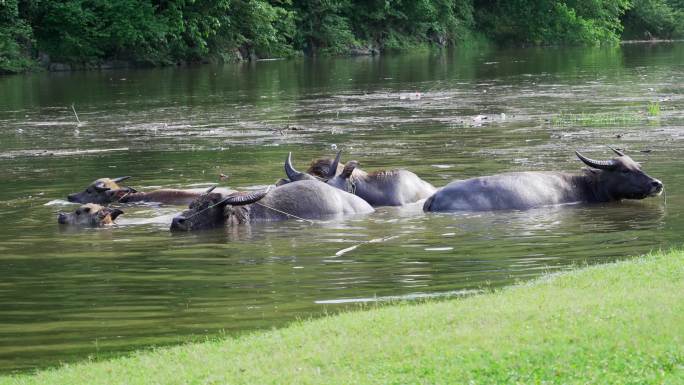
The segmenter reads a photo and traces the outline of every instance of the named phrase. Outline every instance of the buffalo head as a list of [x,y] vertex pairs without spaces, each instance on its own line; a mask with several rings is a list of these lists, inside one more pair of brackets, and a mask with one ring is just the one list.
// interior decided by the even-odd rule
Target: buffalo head
[[306,173],[317,177],[321,179],[326,180],[331,178],[340,173],[344,169],[344,164],[340,163],[340,159],[341,151],[339,151],[336,159],[328,158],[320,158],[312,161]]
[[234,193],[227,196],[217,193],[212,192],[216,186],[213,186],[197,199],[190,203],[189,208],[179,215],[173,218],[170,229],[172,231],[187,231],[207,229],[223,226],[233,216],[232,206],[242,206],[251,204],[256,202],[263,198],[268,192],[268,190],[259,192],[249,193]]
[[62,225],[69,225],[87,227],[99,227],[107,225],[111,225],[116,218],[124,212],[120,210],[104,207],[97,204],[89,203],[81,206],[72,213],[58,213],[58,223]]
[[123,187],[117,184],[131,177],[129,176],[125,176],[111,179],[109,178],[102,178],[95,181],[88,186],[84,191],[68,195],[68,201],[76,203],[92,203],[105,204],[118,201],[126,195],[137,191],[129,187]]
[[331,178],[327,183],[332,186],[345,191],[355,194],[355,189],[356,189],[351,177],[354,171],[359,165],[358,161],[352,160],[347,162],[341,172],[337,175]]
[[659,180],[651,177],[642,171],[639,164],[620,151],[611,148],[618,156],[612,159],[599,161],[591,159],[576,151],[576,156],[590,168],[588,171],[594,182],[594,188],[595,194],[608,200],[635,199],[643,199],[647,197],[656,196],[661,194],[664,188],[663,183]]

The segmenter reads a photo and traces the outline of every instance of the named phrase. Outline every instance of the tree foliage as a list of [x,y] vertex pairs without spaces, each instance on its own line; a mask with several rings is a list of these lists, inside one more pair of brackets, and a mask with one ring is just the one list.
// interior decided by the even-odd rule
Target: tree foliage
[[32,44],[33,38],[30,27],[24,19],[19,17],[18,4],[18,0],[5,0],[0,2],[0,73],[7,72],[19,72],[27,69],[31,67],[31,61],[29,57],[28,47]]
[[356,51],[407,49],[419,45],[453,45],[483,34],[498,43],[543,45],[550,44],[594,44],[618,41],[625,25],[625,36],[675,37],[684,35],[684,0],[323,0],[0,0],[0,71],[15,72],[26,70],[36,58],[58,62],[95,64],[110,60],[156,65],[187,61],[226,60],[306,54],[343,54]]
[[632,8],[626,13],[623,21],[625,28],[624,37],[631,39],[650,39],[655,37],[662,38],[674,38],[684,36],[684,0],[633,0]]
[[525,42],[531,44],[596,44],[606,42],[616,42],[619,38],[622,28],[620,18],[630,5],[630,0],[570,0],[566,1],[524,0],[476,0],[477,17],[479,22],[494,40],[506,42]]

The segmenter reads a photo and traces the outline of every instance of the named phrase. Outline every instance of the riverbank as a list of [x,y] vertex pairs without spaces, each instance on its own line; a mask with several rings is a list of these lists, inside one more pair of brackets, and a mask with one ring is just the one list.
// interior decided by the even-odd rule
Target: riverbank
[[0,73],[17,73],[29,71],[38,64],[59,69],[107,66],[116,61],[125,61],[139,65],[156,66],[207,61],[312,55],[366,54],[377,51],[411,50],[414,45],[457,46],[473,41],[474,36],[485,36],[494,43],[521,45],[584,45],[615,44],[621,39],[677,38],[684,35],[680,22],[684,8],[679,0],[609,0],[584,4],[521,1],[426,0],[418,4],[412,2],[391,4],[370,2],[329,4],[304,1],[274,2],[263,0],[212,3],[199,7],[192,2],[172,1],[162,4],[153,1],[85,2],[78,0],[36,3],[13,0],[2,0],[0,8]]
[[162,349],[113,360],[70,365],[29,375],[0,378],[0,384],[253,384],[452,383],[667,383],[684,382],[684,258],[683,251],[672,251],[605,265],[587,267],[564,273],[546,276],[532,282],[473,297],[426,304],[403,304],[297,323],[287,328],[227,339]]

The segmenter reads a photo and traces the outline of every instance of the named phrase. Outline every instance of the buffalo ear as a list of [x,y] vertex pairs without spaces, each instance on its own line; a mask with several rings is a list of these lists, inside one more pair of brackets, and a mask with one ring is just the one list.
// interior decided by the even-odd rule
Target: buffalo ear
[[109,212],[110,216],[113,222],[119,215],[120,215],[124,213],[122,210],[118,209],[111,209]]
[[291,183],[290,180],[283,178],[281,178],[276,181],[275,186],[277,186],[278,187],[286,184]]
[[583,167],[582,170],[585,174],[595,175],[598,174],[599,171],[596,169],[591,168],[587,167]]

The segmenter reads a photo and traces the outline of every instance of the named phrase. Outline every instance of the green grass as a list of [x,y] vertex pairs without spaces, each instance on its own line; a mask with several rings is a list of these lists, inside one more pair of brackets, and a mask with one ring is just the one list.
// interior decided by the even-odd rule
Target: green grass
[[77,364],[29,375],[0,378],[0,384],[386,384],[661,384],[684,384],[684,252],[673,251],[606,265],[582,268],[571,272],[546,276],[533,282],[467,298],[422,304],[402,304],[297,323],[284,329],[255,333],[237,338],[166,348],[108,361]]
[[651,116],[655,117],[656,116],[660,116],[661,111],[659,102],[650,102],[648,105],[648,115]]
[[556,115],[555,115],[550,118],[550,123],[554,126],[564,127],[569,126],[581,126],[585,127],[606,126],[621,126],[641,122],[645,120],[645,118],[636,113],[629,112],[619,113],[582,113],[574,114],[562,112]]

